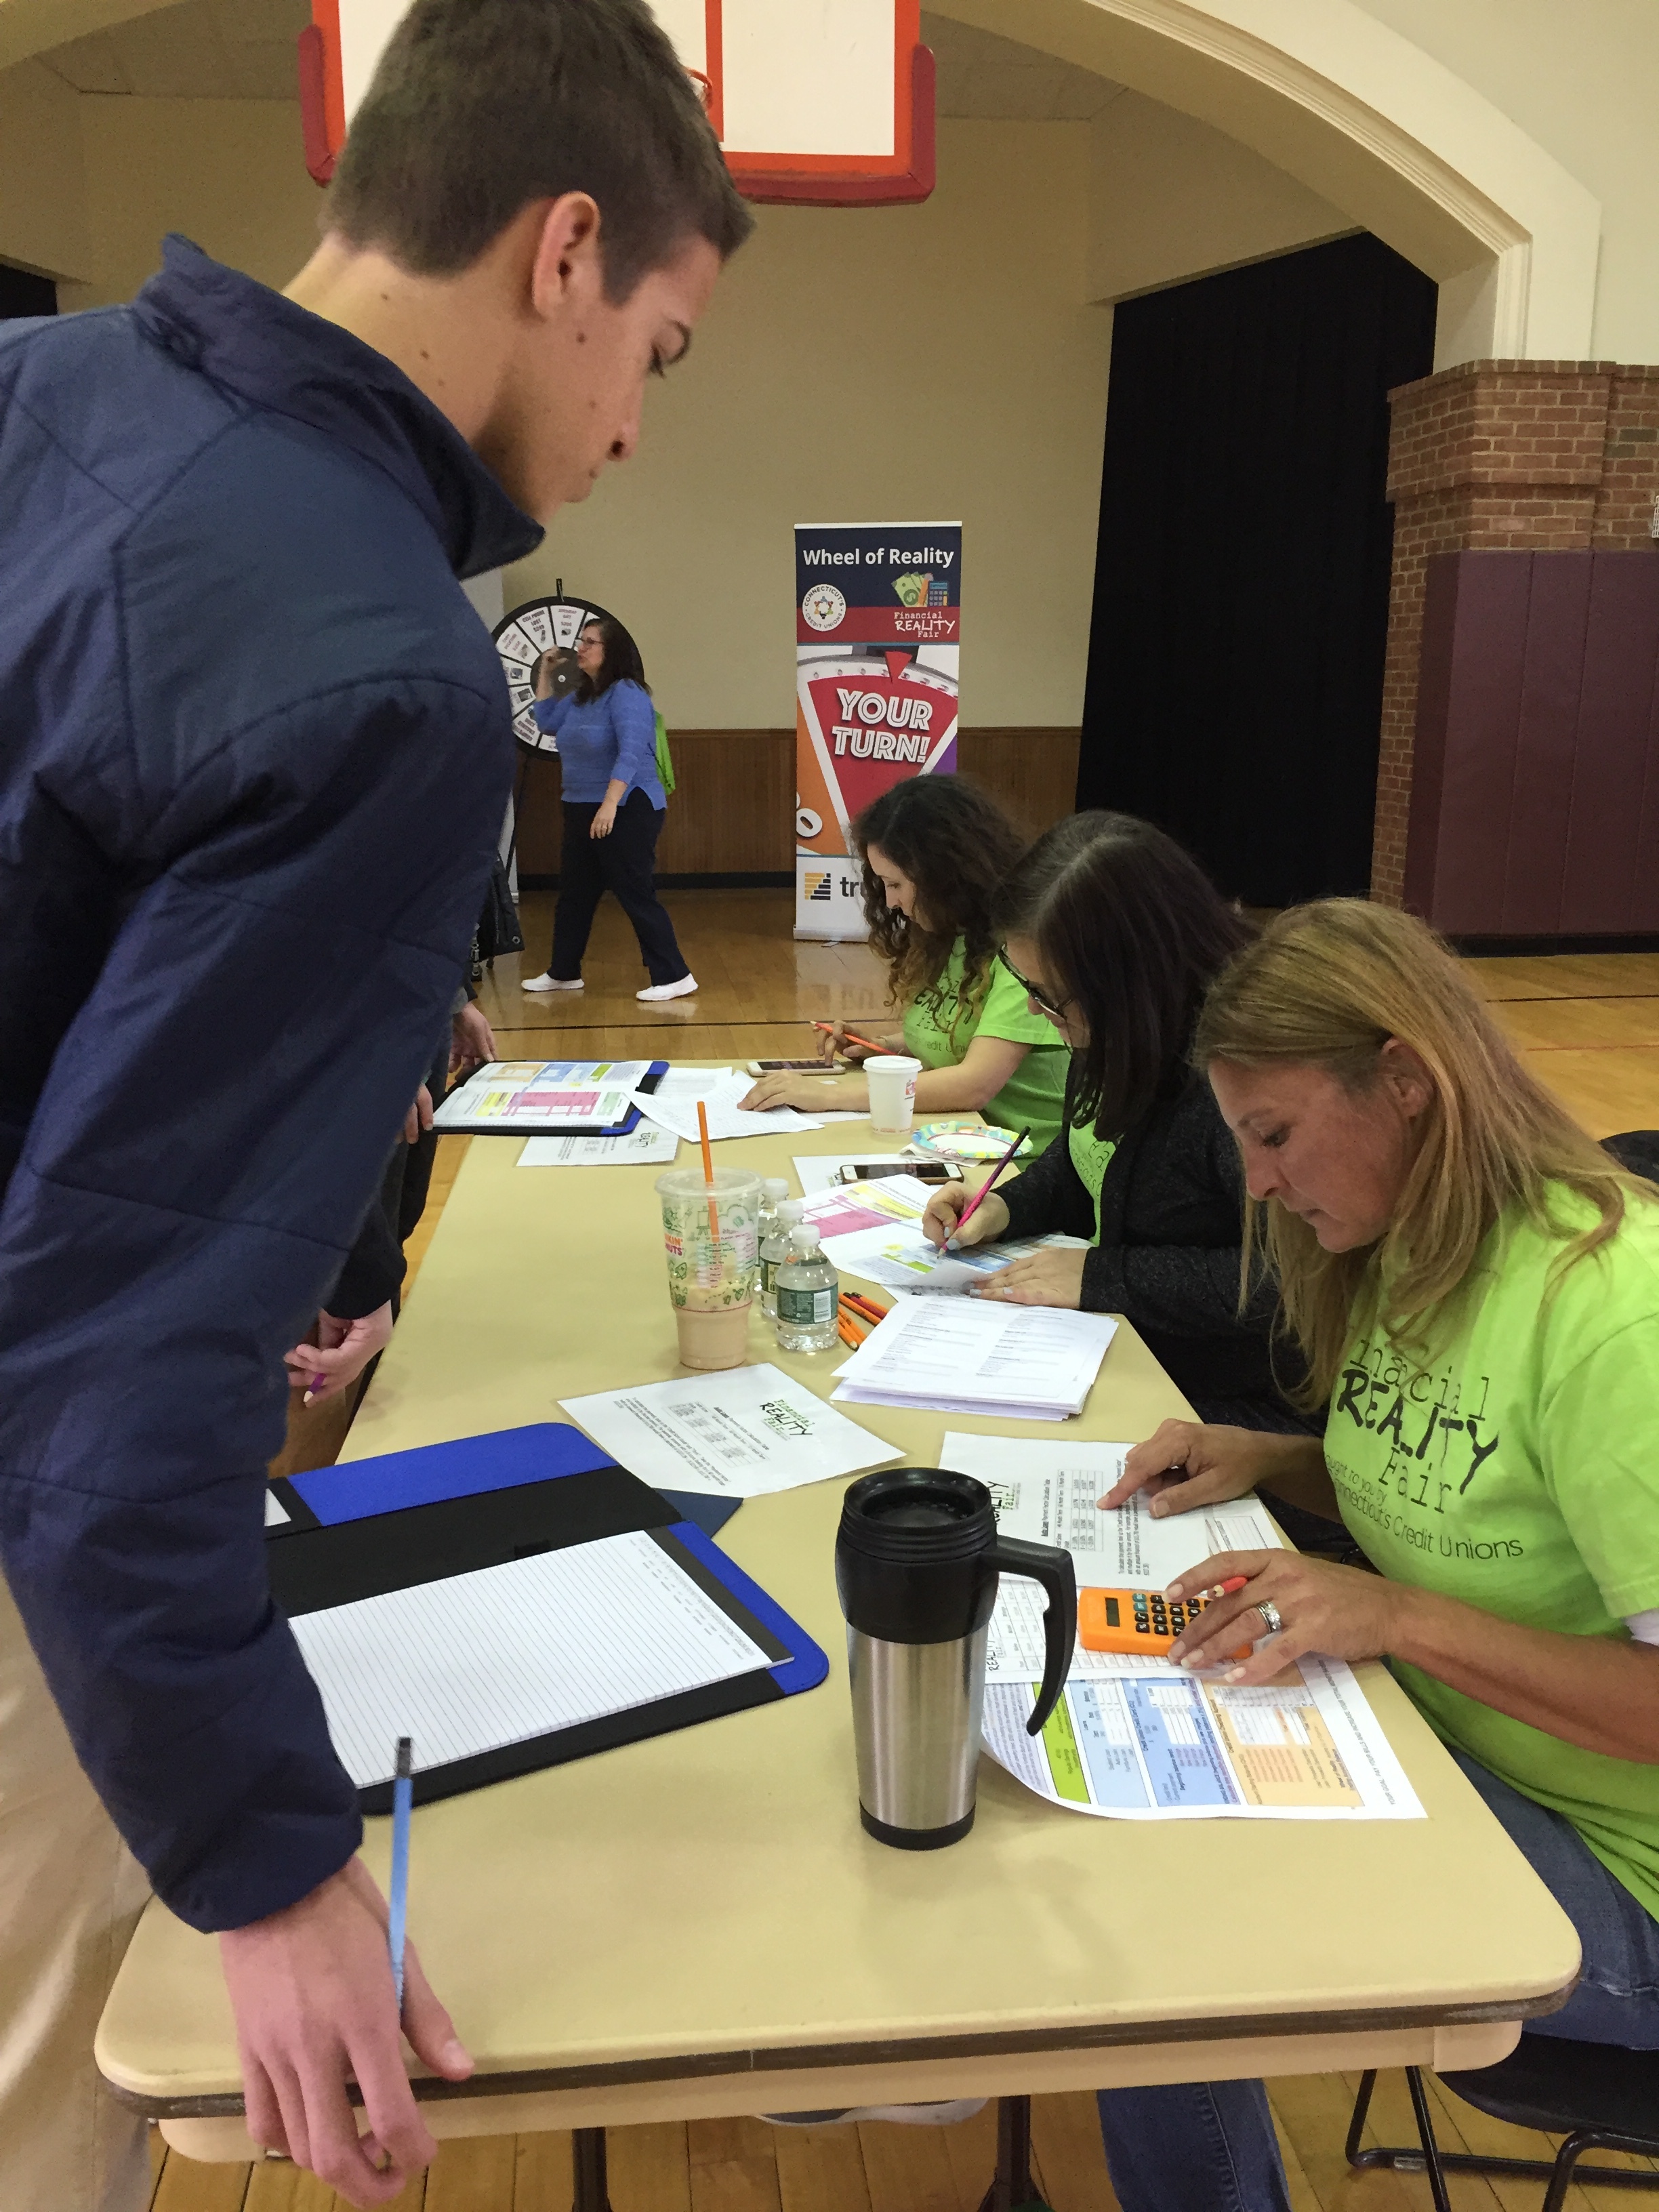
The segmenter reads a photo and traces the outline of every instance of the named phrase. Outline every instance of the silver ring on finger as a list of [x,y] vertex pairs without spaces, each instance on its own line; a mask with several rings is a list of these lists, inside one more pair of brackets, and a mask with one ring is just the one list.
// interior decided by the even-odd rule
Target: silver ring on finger
[[1255,1609],[1261,1614],[1268,1634],[1275,1636],[1283,1632],[1285,1626],[1283,1617],[1275,1603],[1270,1599],[1257,1602]]

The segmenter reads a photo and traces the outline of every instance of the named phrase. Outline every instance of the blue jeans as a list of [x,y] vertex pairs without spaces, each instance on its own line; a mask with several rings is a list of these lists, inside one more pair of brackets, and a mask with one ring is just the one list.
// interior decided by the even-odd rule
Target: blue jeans
[[[1109,2167],[1123,2212],[1289,2212],[1289,2198],[1265,2091],[1256,2080],[1100,2092],[1097,2100]],[[1571,1920],[1579,1936],[1583,1960],[1580,1982],[1562,2009],[1528,2026],[1528,2033],[1659,2051],[1659,1923],[1602,1865],[1565,1819],[1528,1799],[1462,1754],[1453,1753],[1466,1776]]]

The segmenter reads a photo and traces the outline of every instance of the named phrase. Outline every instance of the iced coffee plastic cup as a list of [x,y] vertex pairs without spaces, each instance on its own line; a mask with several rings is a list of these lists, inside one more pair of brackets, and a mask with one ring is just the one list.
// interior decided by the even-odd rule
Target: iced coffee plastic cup
[[671,1302],[678,1327],[680,1364],[697,1370],[724,1370],[743,1364],[746,1355],[749,1322],[758,1282],[757,1221],[763,1185],[760,1176],[745,1170],[715,1169],[713,1186],[707,1182],[701,1165],[670,1170],[656,1180],[661,1205]]
[[872,1128],[878,1133],[893,1134],[908,1133],[913,1125],[917,1079],[922,1068],[920,1060],[904,1055],[876,1055],[863,1061],[862,1071],[867,1079]]

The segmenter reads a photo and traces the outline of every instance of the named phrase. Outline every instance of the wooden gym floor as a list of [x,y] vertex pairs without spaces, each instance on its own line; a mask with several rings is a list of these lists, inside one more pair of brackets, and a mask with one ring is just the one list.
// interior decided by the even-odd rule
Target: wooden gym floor
[[[631,995],[645,981],[628,924],[611,901],[599,912],[582,993],[531,999],[517,983],[545,968],[552,901],[544,892],[525,897],[526,954],[499,962],[482,995],[503,1054],[596,1057],[642,1054],[733,1061],[810,1052],[811,1018],[882,1017],[881,970],[866,948],[794,944],[790,893],[765,890],[670,892],[665,896],[701,991],[661,1006],[638,1006]],[[976,2120],[941,2131],[883,2125],[799,2131],[743,2119],[614,2130],[609,2139],[613,2212],[975,2212],[994,2166],[994,2121],[989,2109]],[[1482,959],[1470,963],[1516,1044],[1595,1135],[1659,1125],[1659,954]],[[1431,2200],[1422,2175],[1350,2174],[1341,2152],[1358,2077],[1327,2075],[1284,2078],[1268,2084],[1296,2212],[1425,2212]],[[526,2135],[447,2143],[429,2173],[398,2199],[398,2212],[568,2212],[572,2183],[568,2136]],[[279,2161],[252,2170],[163,2158],[158,2140],[153,2212],[345,2212],[343,2199]],[[1034,2100],[1036,2162],[1043,2194],[1055,2212],[1113,2212],[1092,2099],[1068,2094]],[[1431,2082],[1443,2147],[1547,2156],[1543,2140],[1485,2118]],[[1449,2185],[1456,2212],[1536,2212],[1540,2184],[1460,2176]],[[1367,2141],[1414,2142],[1402,2074],[1383,2075]],[[411,1283],[468,1139],[442,1139],[428,1212],[409,1249]],[[287,1466],[326,1464],[338,1447],[321,1407],[290,1437]],[[1639,2201],[1621,2191],[1579,2189],[1569,2195],[1570,2212],[1621,2212]]]

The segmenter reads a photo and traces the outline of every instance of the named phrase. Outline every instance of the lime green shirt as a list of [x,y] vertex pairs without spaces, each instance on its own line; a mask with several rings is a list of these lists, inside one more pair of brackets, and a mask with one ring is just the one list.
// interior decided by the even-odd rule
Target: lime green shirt
[[1069,1124],[1066,1133],[1069,1154],[1073,1166],[1093,1201],[1096,1223],[1095,1243],[1099,1243],[1101,1235],[1100,1200],[1105,1174],[1116,1147],[1116,1139],[1099,1138],[1092,1123]]
[[982,1109],[986,1120],[1016,1132],[1030,1124],[1031,1154],[1042,1151],[1060,1130],[1069,1053],[1047,1018],[1032,1012],[1024,991],[1000,963],[993,963],[988,990],[976,1020],[961,1005],[965,945],[958,939],[937,989],[938,1004],[913,1002],[904,1013],[903,1033],[907,1050],[930,1069],[960,1064],[975,1036],[1001,1038],[1031,1048],[1004,1087]]
[[[1507,1215],[1487,1237],[1453,1330],[1425,1361],[1401,1352],[1378,1328],[1359,1334],[1349,1350],[1328,1415],[1325,1452],[1346,1525],[1383,1575],[1455,1598],[1517,1624],[1570,1634],[1626,1638],[1625,1618],[1659,1607],[1659,1206],[1635,1201],[1611,1244],[1570,1268],[1547,1304],[1547,1278],[1563,1240]],[[1438,1735],[1528,1796],[1566,1817],[1596,1856],[1650,1913],[1659,1918],[1659,1769],[1580,1748],[1497,1711],[1399,1662],[1394,1672]],[[1585,1202],[1558,1191],[1561,1220],[1582,1227],[1592,1218]]]

